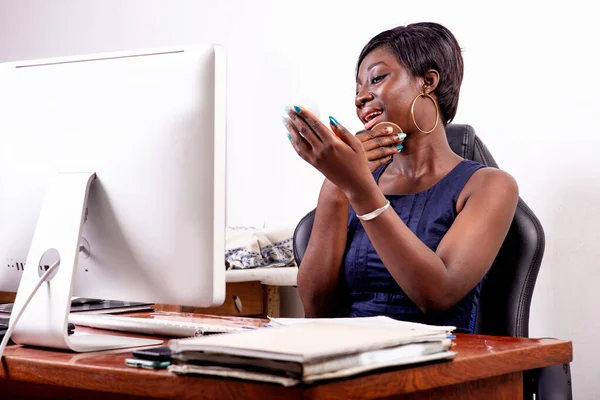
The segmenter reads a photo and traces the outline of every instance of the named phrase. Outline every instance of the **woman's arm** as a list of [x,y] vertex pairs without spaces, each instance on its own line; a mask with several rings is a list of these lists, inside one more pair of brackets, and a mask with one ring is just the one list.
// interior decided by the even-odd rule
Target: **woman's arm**
[[338,302],[340,297],[338,292],[340,280],[341,268],[346,244],[349,201],[341,190],[326,179],[321,189],[310,239],[298,273],[298,291],[304,307],[305,317],[330,317],[334,315],[339,306]]
[[[343,191],[325,178],[320,194],[310,240],[298,274],[298,291],[304,307],[306,317],[333,317],[339,309],[341,296],[339,289],[343,258],[347,240],[349,202]],[[366,153],[369,165],[369,170],[373,172],[388,161],[402,149],[401,143],[406,135],[392,135],[392,129],[385,127],[367,131],[362,131],[356,134]]]

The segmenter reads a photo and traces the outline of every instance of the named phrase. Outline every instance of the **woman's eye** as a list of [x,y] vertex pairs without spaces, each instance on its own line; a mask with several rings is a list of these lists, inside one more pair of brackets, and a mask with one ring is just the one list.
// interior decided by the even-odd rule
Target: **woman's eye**
[[380,82],[386,75],[379,75],[371,79],[371,84],[376,84]]

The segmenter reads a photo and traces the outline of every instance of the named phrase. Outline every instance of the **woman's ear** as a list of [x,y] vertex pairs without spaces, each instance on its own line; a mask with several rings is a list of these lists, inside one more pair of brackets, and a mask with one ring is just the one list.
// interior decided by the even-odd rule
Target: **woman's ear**
[[439,72],[434,69],[430,69],[424,74],[423,79],[423,92],[426,94],[431,94],[437,87],[439,83]]

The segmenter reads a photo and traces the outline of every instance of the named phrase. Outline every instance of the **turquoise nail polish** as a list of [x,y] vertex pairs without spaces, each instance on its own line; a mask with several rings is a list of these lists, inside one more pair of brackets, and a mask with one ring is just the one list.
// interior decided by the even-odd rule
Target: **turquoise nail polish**
[[333,117],[331,116],[329,117],[331,124],[335,127],[337,127],[339,125],[338,121]]
[[302,111],[300,107],[294,105],[293,108],[294,106],[294,108],[297,113],[301,113],[301,111]]
[[292,140],[292,136],[288,133],[287,132],[287,136],[290,141]]
[[396,146],[397,150],[400,151],[403,149],[403,145],[400,144]]
[[405,133],[402,133],[398,134],[399,141],[400,140],[404,140],[402,139],[406,138],[407,135]]

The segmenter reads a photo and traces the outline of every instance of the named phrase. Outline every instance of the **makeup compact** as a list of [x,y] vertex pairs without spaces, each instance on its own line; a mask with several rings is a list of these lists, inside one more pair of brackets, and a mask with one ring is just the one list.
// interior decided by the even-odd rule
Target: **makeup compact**
[[372,127],[371,130],[375,129],[379,127],[392,127],[393,131],[392,133],[394,134],[403,133],[402,129],[397,124],[390,122],[386,121],[382,121],[384,122],[381,122]]

